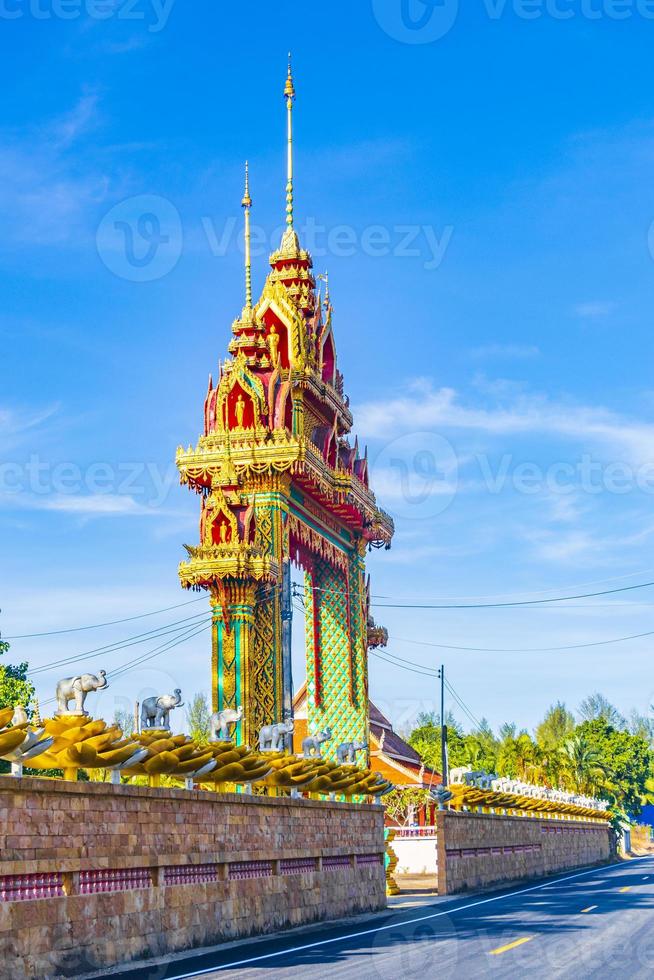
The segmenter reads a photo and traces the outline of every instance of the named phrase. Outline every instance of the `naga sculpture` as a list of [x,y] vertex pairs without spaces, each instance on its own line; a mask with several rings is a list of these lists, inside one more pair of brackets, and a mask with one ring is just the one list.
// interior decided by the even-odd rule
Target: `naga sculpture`
[[229,726],[238,724],[243,719],[243,708],[239,707],[236,709],[229,708],[212,714],[210,722],[210,741],[226,740],[230,740]]
[[[56,688],[57,710],[55,714],[57,717],[68,714],[72,714],[80,716],[89,716],[84,707],[87,694],[91,692],[103,690],[108,687],[105,670],[99,670],[97,676],[92,674],[85,674],[61,679],[58,683]],[[69,711],[68,705],[71,700],[75,701],[75,711]]]
[[359,751],[364,751],[368,748],[367,743],[358,741],[352,741],[340,744],[337,750],[337,759],[340,764],[346,763],[355,764],[356,762],[356,756]]
[[321,757],[321,749],[322,743],[329,741],[332,737],[332,732],[330,727],[326,727],[324,731],[314,736],[307,736],[302,742],[302,749],[304,758]]
[[284,747],[284,736],[292,734],[294,730],[294,722],[292,720],[285,722],[263,726],[260,731],[259,740],[259,751],[278,751]]
[[170,730],[169,715],[171,710],[182,705],[182,694],[180,689],[175,689],[173,695],[163,695],[147,698],[142,702],[141,711],[141,730],[153,729],[160,730]]

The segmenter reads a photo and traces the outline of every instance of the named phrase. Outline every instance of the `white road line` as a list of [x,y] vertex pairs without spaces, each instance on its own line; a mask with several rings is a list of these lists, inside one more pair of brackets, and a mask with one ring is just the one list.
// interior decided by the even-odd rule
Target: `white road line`
[[[511,893],[479,900],[463,905],[415,918],[373,928],[350,934],[342,935],[245,959],[188,973],[181,974],[168,978],[168,980],[181,980],[245,966],[264,960],[288,955],[335,943],[341,942],[396,929],[456,913],[495,902],[502,901],[525,894],[559,885],[566,882],[595,874],[600,874],[615,868],[624,868],[624,861],[615,864],[601,867],[596,867],[588,871],[560,878],[555,881],[519,890]],[[635,861],[646,860],[649,856],[632,859]]]

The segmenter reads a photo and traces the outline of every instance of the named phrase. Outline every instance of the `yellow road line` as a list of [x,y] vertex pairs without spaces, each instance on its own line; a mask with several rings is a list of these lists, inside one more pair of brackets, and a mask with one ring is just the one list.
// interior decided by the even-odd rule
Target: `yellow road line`
[[631,890],[631,886],[626,886],[621,888],[618,890],[622,893],[627,892]]
[[583,913],[588,913],[598,908],[598,906],[596,905],[592,905],[580,911]]
[[490,955],[499,955],[511,950],[524,944],[532,940],[535,937],[526,937],[515,941],[511,943],[491,951]]

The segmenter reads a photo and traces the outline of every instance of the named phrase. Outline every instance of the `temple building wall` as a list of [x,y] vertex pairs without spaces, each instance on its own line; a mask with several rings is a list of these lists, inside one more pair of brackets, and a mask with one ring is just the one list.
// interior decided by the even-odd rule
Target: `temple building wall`
[[437,813],[438,855],[438,892],[444,894],[488,888],[509,882],[541,877],[608,861],[613,855],[611,833],[608,823],[528,817],[515,817],[464,812],[443,811]]
[[321,920],[383,909],[386,904],[384,863],[383,810],[380,806],[250,796],[28,778],[0,777],[0,950],[3,975],[14,979],[81,975],[135,959],[162,955]]

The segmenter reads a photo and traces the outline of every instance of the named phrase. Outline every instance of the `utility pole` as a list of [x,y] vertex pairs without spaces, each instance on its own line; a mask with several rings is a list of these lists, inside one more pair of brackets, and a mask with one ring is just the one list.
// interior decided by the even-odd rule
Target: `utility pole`
[[442,664],[437,674],[441,682],[440,695],[440,700],[441,706],[440,710],[441,732],[441,756],[442,784],[445,788],[449,783],[447,741],[447,726],[445,722],[445,668]]

